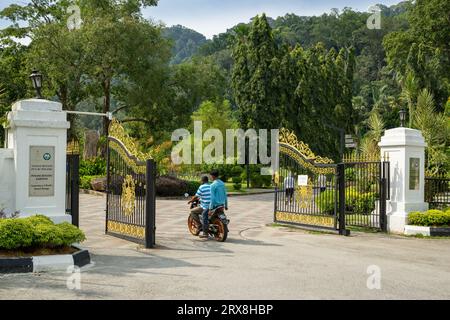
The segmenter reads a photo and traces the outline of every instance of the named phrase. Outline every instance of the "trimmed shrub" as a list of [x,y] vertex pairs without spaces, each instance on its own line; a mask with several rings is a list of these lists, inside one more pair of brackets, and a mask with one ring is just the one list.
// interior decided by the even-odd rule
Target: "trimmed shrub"
[[63,239],[64,235],[61,229],[57,225],[51,224],[39,224],[34,227],[33,240],[33,246],[38,247],[47,247],[51,248],[63,246]]
[[196,193],[198,189],[201,185],[202,184],[198,181],[187,181],[187,192],[185,192],[189,194],[189,196],[194,196]]
[[54,224],[52,220],[48,217],[44,215],[36,215],[26,218],[33,226],[42,225],[52,225]]
[[25,219],[2,219],[0,222],[0,249],[10,250],[28,247],[32,245],[33,241],[33,237],[34,229],[32,224],[29,220]]
[[235,190],[241,190],[242,186],[242,178],[240,176],[236,176],[232,178],[233,186]]
[[4,219],[0,221],[0,249],[12,250],[17,249],[36,248],[34,247],[45,248],[52,248],[65,246],[69,246],[74,243],[81,242],[86,239],[84,234],[81,230],[67,222],[55,225],[48,217],[40,215],[20,219]]
[[333,214],[334,213],[335,205],[335,191],[333,190],[326,190],[316,197],[315,202],[318,208],[320,209],[321,213]]
[[410,225],[424,226],[435,227],[450,226],[450,209],[445,212],[439,210],[429,210],[425,212],[414,212],[409,214],[408,219]]
[[346,168],[345,171],[345,180],[348,181],[352,182],[356,180],[356,173],[354,169],[355,168]]
[[356,199],[354,203],[354,213],[361,214],[370,214],[375,208],[376,194],[374,193],[369,193],[371,192],[368,193],[360,194]]
[[239,176],[243,173],[244,169],[240,166],[237,165],[233,167],[231,171],[234,178],[235,177]]
[[163,197],[176,196],[181,196],[188,192],[188,182],[185,181],[172,176],[161,176],[156,179],[156,194]]
[[65,222],[54,226],[56,226],[58,230],[59,229],[62,234],[62,245],[64,246],[68,246],[74,243],[79,243],[85,240],[86,240],[85,234],[84,234],[82,230],[81,230],[75,226],[67,222]]
[[351,211],[353,211],[356,201],[360,195],[356,188],[354,187],[348,187],[345,192],[346,210]]
[[104,159],[100,158],[95,158],[97,159],[89,160],[81,160],[80,162],[79,171],[79,175],[82,176],[99,176],[106,175],[106,162]]

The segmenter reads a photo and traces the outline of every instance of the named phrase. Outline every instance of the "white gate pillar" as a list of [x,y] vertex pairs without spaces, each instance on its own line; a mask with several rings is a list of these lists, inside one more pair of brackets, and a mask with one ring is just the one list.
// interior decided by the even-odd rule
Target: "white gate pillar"
[[428,205],[424,200],[425,170],[425,149],[427,145],[420,131],[414,129],[404,128],[394,128],[386,131],[379,144],[381,151],[381,156],[388,156],[390,164],[390,199],[387,205],[387,213],[388,231],[395,233],[404,233],[404,227],[407,223],[408,213],[415,211],[424,211],[428,209]]
[[66,160],[67,130],[70,125],[60,103],[41,99],[30,99],[16,102],[12,107],[12,111],[8,113],[8,147],[13,149],[14,157],[15,185],[15,209],[20,211],[21,217],[37,214],[48,215],[54,222],[71,221],[70,215],[66,215],[65,193],[66,187]]

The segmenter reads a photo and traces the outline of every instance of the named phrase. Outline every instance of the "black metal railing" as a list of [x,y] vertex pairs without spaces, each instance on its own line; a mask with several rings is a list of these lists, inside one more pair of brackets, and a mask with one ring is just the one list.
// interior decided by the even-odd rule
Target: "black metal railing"
[[79,154],[67,154],[66,157],[66,214],[70,214],[72,218],[72,224],[78,227],[79,225]]
[[425,177],[425,202],[429,203],[430,209],[444,209],[450,207],[450,178],[442,175],[443,176]]

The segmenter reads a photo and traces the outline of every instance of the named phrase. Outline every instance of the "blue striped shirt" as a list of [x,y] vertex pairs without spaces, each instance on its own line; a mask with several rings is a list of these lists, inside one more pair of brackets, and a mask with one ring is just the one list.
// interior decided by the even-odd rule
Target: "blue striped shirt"
[[200,206],[204,209],[205,209],[209,208],[211,197],[211,188],[210,184],[206,183],[202,185],[201,185],[198,190],[196,194],[196,196],[200,198]]

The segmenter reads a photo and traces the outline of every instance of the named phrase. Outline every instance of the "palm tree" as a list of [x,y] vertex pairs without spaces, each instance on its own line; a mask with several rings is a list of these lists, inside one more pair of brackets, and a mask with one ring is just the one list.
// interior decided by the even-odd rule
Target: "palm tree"
[[380,149],[378,144],[385,129],[385,124],[382,118],[377,111],[372,111],[368,119],[367,118],[367,123],[369,130],[365,135],[362,140],[360,146],[360,151],[364,157],[372,159],[377,159],[380,155]]
[[450,161],[450,157],[447,150],[450,143],[450,123],[448,117],[444,114],[436,112],[433,94],[427,89],[423,89],[417,97],[417,102],[411,115],[411,127],[421,131],[428,145],[427,152],[427,168],[430,174],[440,172],[447,166]]
[[[419,91],[418,87],[417,82],[414,76],[411,72],[408,72],[406,76],[402,76],[396,77],[402,89],[402,91],[400,95],[400,99],[408,106],[409,114],[411,116],[414,112],[414,103],[416,100],[418,91]],[[410,117],[409,126],[412,127],[412,117]]]

